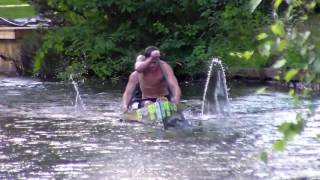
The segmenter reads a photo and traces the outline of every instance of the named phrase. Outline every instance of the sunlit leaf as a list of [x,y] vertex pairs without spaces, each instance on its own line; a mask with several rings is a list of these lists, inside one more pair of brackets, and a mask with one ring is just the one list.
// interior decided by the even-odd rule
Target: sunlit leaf
[[281,40],[279,45],[278,50],[281,52],[286,49],[288,45],[288,41],[286,40]]
[[292,140],[295,135],[299,133],[297,131],[291,130],[292,131],[288,131],[286,134],[286,138],[289,140]]
[[278,75],[273,78],[276,80],[280,80],[281,79],[279,75]]
[[47,3],[50,7],[51,6],[53,5],[53,0],[48,0]]
[[290,89],[288,93],[289,96],[294,96],[295,94],[295,90],[294,89]]
[[308,89],[304,89],[302,94],[303,94],[304,97],[309,97],[311,94],[311,90],[307,88]]
[[309,19],[309,16],[308,15],[304,15],[299,18],[304,21],[305,21]]
[[297,114],[296,118],[296,122],[286,122],[281,124],[278,129],[284,136],[285,140],[291,140],[295,135],[300,133],[302,130],[304,126],[304,120],[300,114]]
[[289,130],[287,129],[290,129],[290,123],[286,122],[284,123],[283,123],[279,126],[278,130],[280,131],[278,132],[284,133]]
[[238,52],[235,53],[237,57],[242,58],[243,58],[242,53]]
[[297,74],[299,71],[300,70],[294,69],[290,69],[286,74],[284,78],[285,81],[288,82],[294,78]]
[[262,1],[263,0],[251,0],[250,3],[250,11],[252,14],[259,5]]
[[248,60],[249,59],[251,58],[254,53],[254,51],[247,51],[243,52],[243,57]]
[[271,27],[271,31],[276,35],[282,37],[285,35],[284,25],[283,22],[278,20],[278,21],[275,22]]
[[311,11],[316,7],[317,3],[317,2],[312,1],[312,2],[306,4],[306,8],[310,11]]
[[255,93],[258,95],[260,94],[264,94],[266,91],[267,87],[261,87],[263,88],[259,88],[258,91],[257,89]]
[[264,56],[269,57],[271,53],[272,43],[274,42],[268,41],[264,43],[259,47],[259,51],[262,56]]
[[274,149],[279,151],[284,150],[286,143],[286,141],[284,140],[279,140],[275,141],[273,145],[273,149]]
[[291,140],[296,133],[297,135],[297,131],[295,129],[295,124],[291,123],[283,123],[279,128],[279,132],[283,133],[285,138],[289,140]]
[[243,58],[247,60],[249,60],[252,56],[254,53],[254,51],[246,51],[242,52],[230,52],[229,55],[233,57]]
[[265,163],[269,162],[268,161],[268,156],[267,152],[263,151],[264,152],[261,152],[259,156],[260,160],[261,160]]
[[302,40],[301,43],[305,43],[309,38],[311,34],[311,32],[310,31],[306,31],[303,33],[301,33]]
[[278,10],[279,7],[282,2],[282,0],[275,0],[274,2],[274,6],[275,10]]
[[294,7],[295,6],[289,6],[287,11],[286,14],[287,17],[290,17],[293,11]]
[[235,57],[235,53],[234,52],[230,52],[229,55],[233,57]]
[[258,35],[256,37],[257,40],[262,40],[267,38],[269,36],[267,34],[263,32],[264,33],[261,33]]
[[284,66],[287,62],[287,60],[285,59],[280,59],[282,60],[278,60],[273,66],[273,68],[278,69],[279,69]]

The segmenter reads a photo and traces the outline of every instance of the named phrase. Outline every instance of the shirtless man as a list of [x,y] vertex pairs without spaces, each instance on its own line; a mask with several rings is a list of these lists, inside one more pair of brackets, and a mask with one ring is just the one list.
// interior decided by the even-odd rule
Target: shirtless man
[[144,56],[140,54],[137,58],[135,65],[135,71],[130,75],[129,80],[123,95],[122,108],[124,112],[128,111],[128,107],[131,100],[137,84],[139,83],[140,88],[142,93],[142,101],[149,100],[154,101],[159,98],[167,97],[171,101],[175,103],[179,103],[181,95],[181,91],[176,78],[170,65],[160,59],[160,52],[158,48],[151,46],[145,49]]

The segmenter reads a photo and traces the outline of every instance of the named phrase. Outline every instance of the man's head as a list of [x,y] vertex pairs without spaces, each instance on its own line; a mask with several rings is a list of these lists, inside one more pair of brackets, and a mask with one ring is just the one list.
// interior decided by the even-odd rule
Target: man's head
[[151,57],[151,60],[152,58],[150,65],[149,63],[149,68],[157,68],[159,64],[160,58],[160,52],[158,48],[154,46],[149,46],[145,49],[144,56],[145,54],[145,58],[147,58]]

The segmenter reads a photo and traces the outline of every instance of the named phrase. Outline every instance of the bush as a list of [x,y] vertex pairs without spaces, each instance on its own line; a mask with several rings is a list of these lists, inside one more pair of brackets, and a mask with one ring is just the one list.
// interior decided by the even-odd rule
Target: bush
[[213,56],[220,56],[225,64],[232,66],[253,64],[251,62],[239,61],[237,57],[228,55],[231,50],[235,52],[254,47],[257,41],[251,38],[261,26],[267,22],[267,15],[263,12],[264,6],[251,15],[248,10],[247,1],[241,0],[207,0],[187,1],[183,0],[159,1],[152,0],[144,1],[110,0],[94,0],[90,1],[76,0],[65,1],[61,0],[50,0],[46,1],[30,0],[39,11],[54,19],[56,25],[47,36],[41,50],[37,56],[34,71],[38,72],[41,68],[40,64],[45,54],[55,52],[63,56],[59,60],[62,70],[77,63],[86,72],[90,72],[102,78],[128,75],[132,69],[136,54],[149,45],[159,46],[163,53],[163,58],[173,65],[178,76],[193,77],[206,73],[209,58]]

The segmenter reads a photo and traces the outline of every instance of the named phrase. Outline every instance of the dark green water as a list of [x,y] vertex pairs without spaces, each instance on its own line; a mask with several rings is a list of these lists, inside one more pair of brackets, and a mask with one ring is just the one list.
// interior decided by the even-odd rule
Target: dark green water
[[[238,83],[229,83],[231,100],[230,117],[210,116],[200,117],[203,88],[202,83],[192,84],[183,83],[183,99],[188,106],[184,114],[193,123],[193,128],[185,130],[171,130],[165,131],[160,128],[131,123],[119,122],[121,97],[123,89],[122,85],[113,85],[107,82],[103,84],[97,83],[79,84],[79,88],[86,110],[75,109],[75,91],[71,84],[44,82],[31,79],[15,78],[0,78],[0,179],[263,179],[320,178],[320,142],[317,136],[320,132],[319,100],[315,98],[312,102],[306,100],[298,107],[294,106],[292,99],[283,92],[275,90],[270,90],[260,96],[254,93],[261,85],[249,85]],[[276,127],[283,122],[295,120],[295,112],[305,112],[308,105],[312,105],[317,110],[314,118],[308,120],[303,133],[297,136],[287,146],[285,151],[279,152],[272,152],[272,142],[280,137]],[[269,152],[269,162],[265,164],[257,158],[262,150]]]

